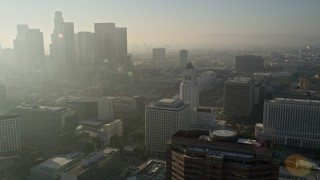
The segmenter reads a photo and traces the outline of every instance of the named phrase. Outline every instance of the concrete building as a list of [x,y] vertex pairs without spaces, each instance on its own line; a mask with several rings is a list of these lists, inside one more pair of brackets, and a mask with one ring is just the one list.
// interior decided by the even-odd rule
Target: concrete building
[[103,125],[101,129],[98,130],[98,135],[103,145],[109,145],[111,137],[116,136],[122,137],[123,133],[123,123],[121,119],[117,119],[107,124]]
[[153,65],[154,69],[158,69],[164,66],[166,62],[166,53],[165,48],[154,48],[153,51]]
[[30,169],[31,176],[30,179],[33,180],[60,180],[61,176],[61,172],[62,173],[70,169],[76,165],[80,161],[84,154],[82,153],[74,152],[76,153],[68,153],[70,154],[56,156],[47,160],[40,164],[35,166]]
[[13,42],[16,62],[19,67],[28,70],[32,70],[41,68],[44,64],[44,56],[45,58],[44,50],[44,46],[43,33],[38,29],[29,29],[28,25],[18,25],[17,28],[17,36],[16,38]]
[[107,122],[111,122],[113,119],[113,98],[111,97],[64,97],[57,100],[59,102],[63,102],[70,105],[77,111],[78,119],[79,120],[84,120],[93,119],[102,121]]
[[312,100],[305,100],[291,99],[277,98],[273,100],[265,100],[264,107],[263,122],[263,126],[258,124],[256,127],[256,134],[257,138],[264,140],[268,140],[273,142],[274,144],[278,144],[292,147],[312,149],[320,149],[320,123],[319,119],[320,115],[320,101]]
[[21,138],[22,144],[28,144],[38,146],[56,146],[59,140],[63,140],[69,137],[71,137],[77,124],[76,115],[76,111],[66,107],[50,106],[37,104],[39,103],[31,104],[23,103],[15,108],[13,111],[21,115]]
[[114,112],[117,113],[128,113],[134,111],[137,107],[137,105],[135,97],[123,96],[118,96],[114,97],[113,108],[114,106]]
[[77,51],[78,59],[80,63],[86,64],[94,62],[94,34],[90,32],[78,32],[77,38],[77,42],[76,47],[77,45]]
[[179,131],[174,134],[168,143],[167,158],[167,179],[239,179],[278,179],[279,169],[279,163],[273,160],[270,143],[259,144],[254,140],[243,139],[237,138],[236,132],[231,130],[198,131],[194,130],[195,131]]
[[155,160],[150,160],[144,165],[143,165],[141,170],[137,173],[136,178],[138,180],[148,180],[161,179],[165,179],[166,175],[165,172],[166,168],[166,164],[165,161]]
[[195,124],[192,125],[192,127],[197,128],[211,129],[215,127],[217,117],[217,113],[221,112],[220,111],[220,109],[216,109],[211,107],[201,107],[201,106],[197,108],[196,115],[196,119]]
[[254,89],[253,82],[251,78],[243,77],[236,77],[226,81],[224,84],[224,112],[225,116],[230,117],[249,117],[249,116],[253,109],[254,101]]
[[117,61],[122,64],[127,62],[124,61],[126,61],[128,56],[127,39],[127,28],[123,27],[116,27],[116,51]]
[[164,99],[148,104],[145,108],[145,141],[147,154],[152,157],[164,158],[166,150],[166,143],[170,138],[177,130],[186,129],[190,127],[191,123],[191,116],[190,118],[191,113],[189,104],[185,103],[178,99]]
[[184,49],[182,51],[181,49],[179,53],[180,57],[180,67],[183,68],[187,65],[188,61],[188,51]]
[[7,107],[6,106],[7,98],[7,94],[5,85],[1,84],[0,85],[0,109],[3,108]]
[[183,102],[191,104],[190,105],[192,120],[192,124],[196,124],[196,111],[199,105],[199,93],[197,79],[195,70],[192,64],[193,63],[188,63],[184,72],[183,73],[183,77],[182,81],[180,85],[180,98]]
[[320,76],[318,75],[316,75],[312,77],[301,77],[300,80],[300,88],[303,90],[307,90],[320,91]]
[[260,72],[264,70],[264,60],[261,56],[245,55],[243,56],[236,56],[235,59],[235,68],[236,72],[244,72],[249,73]]
[[116,30],[115,23],[96,23],[95,22],[94,27],[95,45],[94,45],[96,60],[97,63],[104,63],[111,64],[111,65],[115,63],[116,55]]
[[20,132],[20,117],[18,114],[4,113],[0,113],[0,157],[7,157],[16,156],[21,147]]
[[81,162],[71,169],[66,171],[62,173],[61,178],[61,180],[98,180],[105,179],[109,178],[118,174],[120,169],[120,153],[119,149],[107,148],[108,149],[101,150],[90,154],[81,160]]

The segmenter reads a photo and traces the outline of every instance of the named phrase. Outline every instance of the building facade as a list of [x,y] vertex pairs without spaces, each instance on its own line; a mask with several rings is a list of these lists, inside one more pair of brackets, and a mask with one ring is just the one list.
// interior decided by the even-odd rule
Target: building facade
[[16,156],[18,152],[21,148],[20,131],[20,117],[18,114],[4,113],[0,113],[0,157],[2,156],[6,157],[7,156]]
[[189,103],[192,109],[197,108],[199,105],[199,94],[197,80],[196,73],[192,64],[190,62],[186,67],[185,72],[184,70],[182,82],[180,85],[180,99],[187,103]]
[[182,51],[181,49],[179,53],[180,57],[180,67],[183,68],[187,65],[188,61],[188,51],[184,49]]
[[153,51],[153,65],[154,69],[158,69],[164,66],[166,62],[166,53],[165,48],[154,48]]
[[111,137],[116,136],[122,137],[123,133],[123,123],[121,119],[117,119],[107,124],[103,125],[101,129],[98,130],[98,135],[103,145],[109,145]]
[[109,148],[94,152],[88,155],[81,160],[81,162],[74,167],[62,173],[61,178],[61,180],[98,180],[107,179],[118,174],[121,168],[120,167],[120,153],[119,149]]
[[177,130],[190,128],[191,123],[190,110],[190,106],[182,101],[177,99],[162,99],[162,100],[148,104],[145,108],[145,141],[146,149],[148,156],[153,157],[164,158],[166,150],[166,143],[170,138]]
[[224,112],[225,116],[230,117],[249,117],[249,116],[253,109],[254,101],[254,89],[253,82],[251,78],[243,77],[236,77],[226,81],[224,84]]
[[263,123],[263,128],[260,124],[256,126],[256,137],[264,140],[268,140],[274,142],[272,143],[293,147],[312,149],[320,149],[320,123],[319,119],[320,115],[320,101],[312,100],[305,100],[291,99],[277,98],[273,100],[265,100],[264,106]]
[[214,132],[202,131],[179,131],[173,135],[170,142],[168,142],[167,161],[167,179],[177,180],[192,179],[271,179],[278,180],[279,168],[279,164],[274,161],[273,162],[272,151],[269,144],[263,145],[262,143],[257,146],[256,141],[239,139],[235,138],[233,131],[223,131],[222,133],[217,131],[213,136]]

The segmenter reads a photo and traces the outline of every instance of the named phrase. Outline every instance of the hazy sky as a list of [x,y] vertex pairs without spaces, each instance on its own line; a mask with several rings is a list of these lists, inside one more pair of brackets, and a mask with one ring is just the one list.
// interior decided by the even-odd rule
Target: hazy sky
[[115,22],[118,27],[124,26],[128,28],[128,44],[141,44],[145,43],[149,45],[158,46],[172,45],[179,46],[187,46],[209,44],[213,41],[210,37],[228,34],[246,35],[255,34],[277,34],[320,35],[320,0],[204,0],[0,0],[0,44],[4,47],[12,47],[12,40],[16,34],[16,24],[29,24],[29,27],[36,28],[40,28],[45,37],[45,48],[47,49],[50,42],[50,33],[52,33],[54,12],[58,10],[63,12],[65,21],[74,22],[76,31],[93,31],[93,22]]

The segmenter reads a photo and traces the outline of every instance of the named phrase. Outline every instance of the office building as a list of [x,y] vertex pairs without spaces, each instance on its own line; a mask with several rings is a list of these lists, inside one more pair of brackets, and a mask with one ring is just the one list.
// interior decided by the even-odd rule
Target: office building
[[320,91],[320,77],[319,75],[315,75],[312,77],[301,77],[300,80],[300,88],[303,90],[309,90],[316,91]]
[[44,56],[45,58],[44,50],[44,46],[43,33],[38,29],[29,29],[28,25],[18,25],[17,28],[17,36],[15,40],[14,41],[13,40],[16,63],[22,68],[27,68],[27,70],[32,70],[42,68],[44,64]]
[[114,102],[113,104],[114,108],[114,112],[117,113],[129,113],[135,110],[136,110],[137,106],[136,98],[135,97],[123,96],[117,96],[114,98]]
[[128,56],[127,39],[127,28],[123,27],[116,27],[116,51],[117,61],[124,63],[125,63],[125,59],[126,61]]
[[27,45],[28,59],[28,63],[30,67],[30,68],[37,69],[42,68],[44,64],[45,55],[44,50],[44,44],[43,33],[38,29],[29,29],[27,33],[27,41],[28,47]]
[[110,140],[113,136],[117,136],[122,137],[123,133],[123,123],[121,119],[117,119],[107,124],[103,125],[101,129],[98,130],[98,135],[103,145],[109,145],[110,141]]
[[180,67],[183,68],[187,65],[188,61],[188,51],[184,49],[182,50],[180,50],[179,54],[180,52]]
[[61,177],[61,173],[62,173],[70,169],[76,165],[80,161],[84,154],[83,153],[73,152],[75,153],[71,153],[64,155],[59,155],[51,158],[38,165],[35,166],[30,169],[31,176],[30,179],[33,180],[59,180]]
[[235,71],[238,72],[252,73],[256,72],[260,72],[264,70],[264,60],[261,56],[245,55],[243,56],[236,56],[235,59]]
[[249,117],[249,116],[253,109],[254,101],[254,93],[253,82],[251,78],[243,77],[235,77],[225,81],[224,86],[224,112],[225,116],[230,117]]
[[161,179],[165,179],[166,174],[165,173],[166,169],[166,165],[165,161],[155,160],[150,160],[144,165],[142,165],[143,168],[136,174],[135,178],[138,180],[148,180]]
[[153,67],[156,69],[158,69],[164,66],[165,66],[166,62],[166,53],[165,48],[154,48],[153,51]]
[[279,169],[279,163],[273,160],[271,146],[269,142],[259,143],[254,140],[242,139],[238,138],[234,130],[224,130],[202,131],[195,130],[193,131],[178,131],[172,136],[171,141],[168,141],[167,160],[167,179],[220,179],[278,179]]
[[[52,32],[51,36],[50,55],[54,60],[56,63],[56,67],[59,73],[59,75],[65,76],[70,74],[71,73],[75,72],[74,69],[76,61],[75,37],[74,30],[74,24],[71,22],[64,22],[64,20],[62,16],[62,12],[58,11],[56,13],[55,11],[54,25],[53,34]],[[70,71],[71,68],[73,71]]]
[[57,102],[62,102],[69,105],[77,111],[77,114],[78,120],[88,120],[92,119],[93,120],[97,120],[107,122],[111,122],[113,119],[113,98],[111,97],[63,97],[59,99],[58,98]]
[[7,107],[6,106],[7,98],[6,86],[2,84],[0,84],[0,109],[3,108]]
[[17,156],[18,152],[19,151],[21,147],[20,132],[20,117],[18,114],[8,113],[0,113],[0,157],[6,157]]
[[166,147],[166,143],[170,138],[177,130],[186,129],[190,128],[191,122],[191,113],[189,104],[185,103],[178,99],[164,99],[148,104],[145,108],[145,141],[146,149],[148,156],[152,157],[163,158],[165,157]]
[[268,140],[273,142],[274,144],[278,144],[293,147],[311,149],[320,149],[320,123],[319,119],[320,115],[320,101],[312,100],[305,100],[291,99],[277,98],[273,100],[265,100],[264,107],[263,121],[263,125],[256,125],[256,134],[257,138],[264,140]]
[[61,140],[66,140],[67,138],[71,138],[74,133],[74,130],[77,124],[76,116],[76,112],[70,108],[54,106],[42,105],[39,103],[34,103],[30,104],[24,103],[15,108],[13,111],[21,115],[21,138],[22,144],[28,144],[36,146],[55,146]]
[[94,25],[94,29],[95,45],[94,45],[96,60],[97,63],[104,63],[113,65],[115,63],[116,57],[116,32],[115,23],[95,23]]
[[184,72],[183,73],[183,77],[182,81],[180,85],[180,99],[184,101],[185,102],[190,104],[191,109],[195,111],[196,109],[199,105],[199,95],[197,79],[195,70],[192,64],[190,63],[188,63]]
[[214,128],[216,123],[217,117],[217,115],[220,111],[220,109],[216,109],[211,107],[205,107],[201,106],[197,108],[196,113],[196,120],[194,124],[192,124],[192,127],[197,128],[210,129]]
[[118,174],[121,168],[120,167],[120,153],[119,149],[109,148],[101,150],[92,153],[87,156],[81,160],[81,162],[74,167],[62,173],[61,178],[61,180],[98,180],[105,179],[109,178]]
[[86,64],[88,64],[94,62],[94,34],[90,32],[78,32],[77,39],[77,45],[78,57],[79,63]]

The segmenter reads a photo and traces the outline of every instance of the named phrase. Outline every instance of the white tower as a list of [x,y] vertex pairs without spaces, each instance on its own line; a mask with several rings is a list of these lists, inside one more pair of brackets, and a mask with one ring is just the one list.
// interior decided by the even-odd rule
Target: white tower
[[198,87],[196,74],[193,65],[190,63],[188,63],[184,72],[183,73],[183,79],[181,84],[180,85],[180,99],[187,103],[189,103],[192,111],[193,121],[196,119],[194,116],[199,105],[199,92]]

